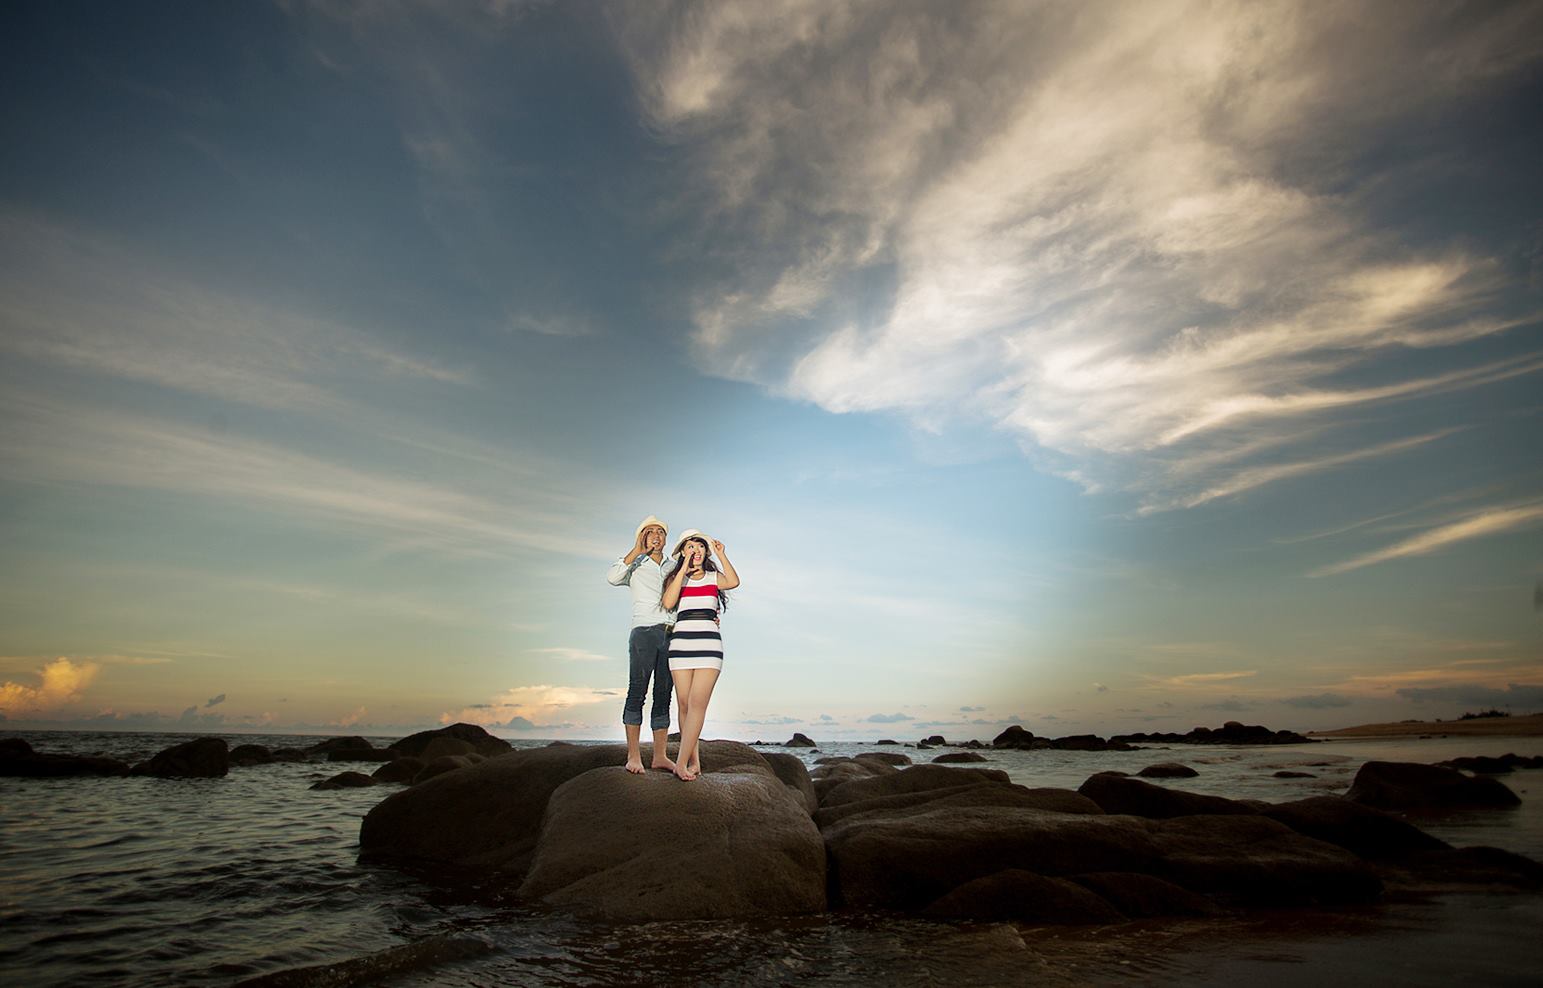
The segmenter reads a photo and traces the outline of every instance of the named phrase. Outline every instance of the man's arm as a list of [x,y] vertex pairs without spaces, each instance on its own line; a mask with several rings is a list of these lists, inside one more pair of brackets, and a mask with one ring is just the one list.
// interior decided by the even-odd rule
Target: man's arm
[[644,534],[639,532],[634,545],[627,553],[611,566],[607,574],[607,582],[614,586],[630,585],[630,576],[638,561],[644,553]]

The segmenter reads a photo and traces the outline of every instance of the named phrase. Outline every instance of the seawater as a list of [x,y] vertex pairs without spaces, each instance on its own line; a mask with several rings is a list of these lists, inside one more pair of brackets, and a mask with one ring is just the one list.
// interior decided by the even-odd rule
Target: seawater
[[[1400,984],[1531,984],[1543,962],[1533,938],[1543,922],[1538,896],[1455,895],[1421,903],[1334,912],[1261,914],[1237,923],[1145,922],[1085,930],[988,924],[947,926],[882,916],[838,915],[750,923],[696,922],[617,927],[584,923],[519,901],[498,883],[478,887],[356,861],[359,821],[397,786],[311,792],[309,784],[356,766],[350,763],[280,763],[233,769],[225,778],[201,780],[137,778],[0,779],[0,984],[19,986],[232,984],[256,976],[374,956],[404,945],[472,938],[488,946],[479,957],[429,965],[411,958],[352,983],[337,975],[295,977],[294,984],[493,985],[741,984],[910,985],[1148,983],[1146,982],[1299,984],[1306,964],[1329,985],[1396,973]],[[987,763],[1024,785],[1075,788],[1090,774],[1111,768],[1131,772],[1157,761],[1182,761],[1201,775],[1164,784],[1223,796],[1280,801],[1343,792],[1365,760],[1438,761],[1462,755],[1543,754],[1543,739],[1435,738],[1258,747],[1145,746],[1133,752],[986,751]],[[1524,800],[1519,809],[1449,814],[1420,824],[1453,844],[1495,846],[1543,860],[1543,770],[1501,776]],[[6,732],[26,739],[38,751],[141,759],[194,735],[87,732]],[[943,752],[838,742],[784,750],[806,760],[878,750],[900,751],[920,762]],[[226,735],[231,743],[308,746],[322,737]],[[1309,772],[1316,778],[1275,779],[1279,769]]]

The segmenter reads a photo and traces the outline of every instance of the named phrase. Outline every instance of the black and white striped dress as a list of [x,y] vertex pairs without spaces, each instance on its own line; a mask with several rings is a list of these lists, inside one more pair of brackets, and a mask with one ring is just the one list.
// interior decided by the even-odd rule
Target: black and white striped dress
[[700,578],[687,577],[681,591],[676,622],[669,643],[668,662],[670,670],[697,669],[722,669],[723,661],[722,639],[716,619],[718,615],[717,573],[708,571]]

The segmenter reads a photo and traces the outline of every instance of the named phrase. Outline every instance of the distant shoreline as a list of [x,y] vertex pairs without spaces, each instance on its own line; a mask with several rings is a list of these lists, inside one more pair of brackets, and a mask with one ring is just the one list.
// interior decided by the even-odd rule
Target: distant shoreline
[[1491,737],[1532,737],[1543,736],[1543,712],[1531,715],[1428,722],[1423,721],[1386,723],[1362,725],[1332,730],[1306,732],[1309,737],[1328,738],[1404,737],[1428,735]]

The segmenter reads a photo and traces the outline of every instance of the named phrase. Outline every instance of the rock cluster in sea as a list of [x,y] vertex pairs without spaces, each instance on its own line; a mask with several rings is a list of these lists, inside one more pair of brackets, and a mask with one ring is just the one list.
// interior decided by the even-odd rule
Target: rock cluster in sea
[[1345,797],[1323,796],[1277,804],[1233,800],[1175,789],[1117,773],[1095,773],[1076,791],[1015,785],[999,769],[911,763],[909,755],[894,751],[820,758],[809,772],[799,758],[729,741],[703,742],[703,775],[689,784],[660,771],[634,776],[623,770],[624,746],[559,746],[501,754],[418,782],[375,805],[360,825],[361,859],[463,873],[479,882],[502,881],[523,897],[586,916],[625,921],[787,915],[845,909],[892,911],[944,919],[997,919],[1050,923],[1104,923],[1139,917],[1212,915],[1262,907],[1374,902],[1388,887],[1412,889],[1466,883],[1543,888],[1543,864],[1493,848],[1453,848],[1374,802],[1426,807],[1450,799],[1494,797],[1453,779],[1504,785],[1445,768],[1368,763]]

